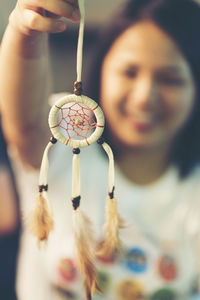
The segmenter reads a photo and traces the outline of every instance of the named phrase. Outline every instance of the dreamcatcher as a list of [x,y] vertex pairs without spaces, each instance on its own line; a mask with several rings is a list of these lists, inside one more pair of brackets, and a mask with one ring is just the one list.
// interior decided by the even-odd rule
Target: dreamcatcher
[[104,237],[102,245],[98,251],[98,255],[109,257],[114,251],[119,250],[121,245],[118,234],[118,230],[122,225],[122,221],[118,215],[116,201],[114,197],[114,162],[112,150],[108,144],[101,138],[104,128],[104,116],[102,110],[96,102],[82,94],[81,71],[82,73],[82,56],[85,14],[84,7],[84,0],[79,0],[79,6],[81,14],[77,52],[77,80],[74,85],[74,94],[65,96],[58,100],[53,106],[50,111],[49,118],[49,126],[53,136],[50,140],[44,152],[40,170],[39,183],[39,192],[35,202],[35,207],[31,219],[31,229],[33,234],[37,237],[38,243],[47,240],[50,232],[53,228],[53,223],[47,199],[47,194],[48,186],[47,182],[48,162],[48,153],[50,148],[58,141],[73,148],[72,177],[72,195],[73,217],[73,227],[76,250],[77,263],[85,279],[84,284],[86,296],[87,299],[92,299],[95,290],[100,291],[97,282],[97,276],[94,262],[95,244],[90,221],[81,209],[80,202],[81,198],[80,193],[80,162],[79,158],[80,148],[89,146],[96,141],[102,145],[109,158],[109,190],[106,202],[104,232]]

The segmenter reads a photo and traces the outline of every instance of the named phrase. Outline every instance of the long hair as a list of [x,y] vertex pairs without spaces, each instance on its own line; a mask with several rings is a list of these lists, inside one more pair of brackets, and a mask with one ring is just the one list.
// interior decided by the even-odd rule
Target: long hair
[[[13,204],[16,205],[17,220],[18,220],[16,228],[11,232],[5,234],[0,234],[0,267],[1,265],[0,274],[0,299],[17,300],[15,288],[15,284],[17,263],[17,258],[19,246],[20,230],[20,219],[19,204],[19,200],[17,191],[15,183],[14,174],[12,170],[11,164],[8,156],[6,143],[4,138],[1,126],[1,117],[0,120],[0,169],[2,168],[5,172],[5,168],[9,172],[10,180],[10,185],[6,188],[13,188],[13,194],[15,197],[16,203]],[[0,189],[2,188],[0,185]]]
[[[190,116],[181,130],[178,132],[173,144],[169,158],[169,161],[178,167],[179,171],[180,177],[186,177],[190,172],[200,161],[200,87],[200,40],[199,36],[200,20],[200,5],[196,2],[192,0],[129,0],[121,12],[111,20],[110,24],[105,28],[99,36],[99,43],[97,42],[96,54],[93,63],[87,88],[87,94],[96,101],[100,101],[100,79],[101,69],[104,58],[115,40],[129,27],[135,23],[144,20],[149,20],[153,22],[166,32],[176,44],[189,64],[192,72],[194,83],[196,87],[196,96],[194,108]],[[105,129],[105,137],[109,136],[108,128]]]

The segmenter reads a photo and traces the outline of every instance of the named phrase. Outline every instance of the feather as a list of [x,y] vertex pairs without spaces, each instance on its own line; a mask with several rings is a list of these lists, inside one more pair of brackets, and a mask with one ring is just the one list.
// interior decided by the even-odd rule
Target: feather
[[121,251],[122,245],[122,244],[119,237],[119,228],[124,228],[125,226],[124,220],[120,217],[117,211],[117,205],[116,200],[115,198],[111,198],[108,196],[106,201],[105,216],[105,222],[103,230],[104,235],[103,240],[102,246],[97,250],[97,256],[104,257],[110,257],[115,253],[119,251]]
[[41,193],[39,193],[36,198],[35,202],[35,206],[32,212],[28,221],[29,227],[32,234],[37,237],[38,241],[39,246],[41,241],[47,241],[50,231],[53,229],[54,225],[52,217],[51,217],[47,201]]
[[93,231],[91,227],[91,223],[88,217],[83,213],[80,208],[80,207],[74,211],[74,233],[76,250],[77,262],[79,268],[84,278],[84,287],[86,298],[87,300],[91,300],[95,291],[101,292],[97,282],[97,276],[96,269],[94,263],[94,247],[95,243],[94,240]]

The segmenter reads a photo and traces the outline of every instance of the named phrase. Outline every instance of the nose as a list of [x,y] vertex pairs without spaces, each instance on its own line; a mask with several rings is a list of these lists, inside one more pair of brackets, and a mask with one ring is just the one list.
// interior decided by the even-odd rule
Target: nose
[[155,82],[153,78],[149,76],[141,76],[130,86],[129,95],[128,97],[134,106],[139,108],[143,110],[148,110],[152,109],[155,105],[157,101],[157,87]]

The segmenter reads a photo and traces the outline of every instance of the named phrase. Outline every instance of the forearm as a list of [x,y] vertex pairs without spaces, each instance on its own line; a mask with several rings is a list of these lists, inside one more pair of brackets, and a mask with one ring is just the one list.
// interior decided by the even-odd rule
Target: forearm
[[47,40],[46,33],[35,37],[31,37],[23,35],[14,30],[11,26],[8,26],[2,42],[0,56],[0,75],[1,73],[0,94],[1,108],[3,111],[3,116],[4,120],[13,121],[15,125],[23,128],[35,123],[40,117],[42,112],[44,113],[47,109],[47,103],[46,98],[49,90],[48,75],[48,63]]
[[31,0],[18,0],[15,7],[10,16],[9,20],[9,24],[6,30],[2,41],[0,53],[0,74],[1,78],[0,85],[0,108],[2,115],[2,124],[6,138],[10,143],[14,144],[22,159],[34,166],[38,166],[46,143],[49,135],[49,131],[47,123],[48,105],[48,96],[50,92],[49,77],[50,79],[48,52],[48,34],[61,32],[66,29],[66,25],[62,18],[66,18],[72,21],[79,20],[80,17],[77,0],[53,0],[49,1]]
[[1,78],[0,85],[0,105],[2,113],[2,120],[5,134],[9,142],[15,144],[19,151],[28,151],[29,148],[34,147],[30,144],[35,143],[35,152],[40,151],[36,148],[45,146],[40,144],[46,142],[45,136],[47,136],[47,117],[48,105],[47,100],[50,88],[49,87],[49,76],[48,47],[47,34],[43,33],[33,36],[24,35],[10,25],[8,25],[1,44],[0,61],[0,74]]

